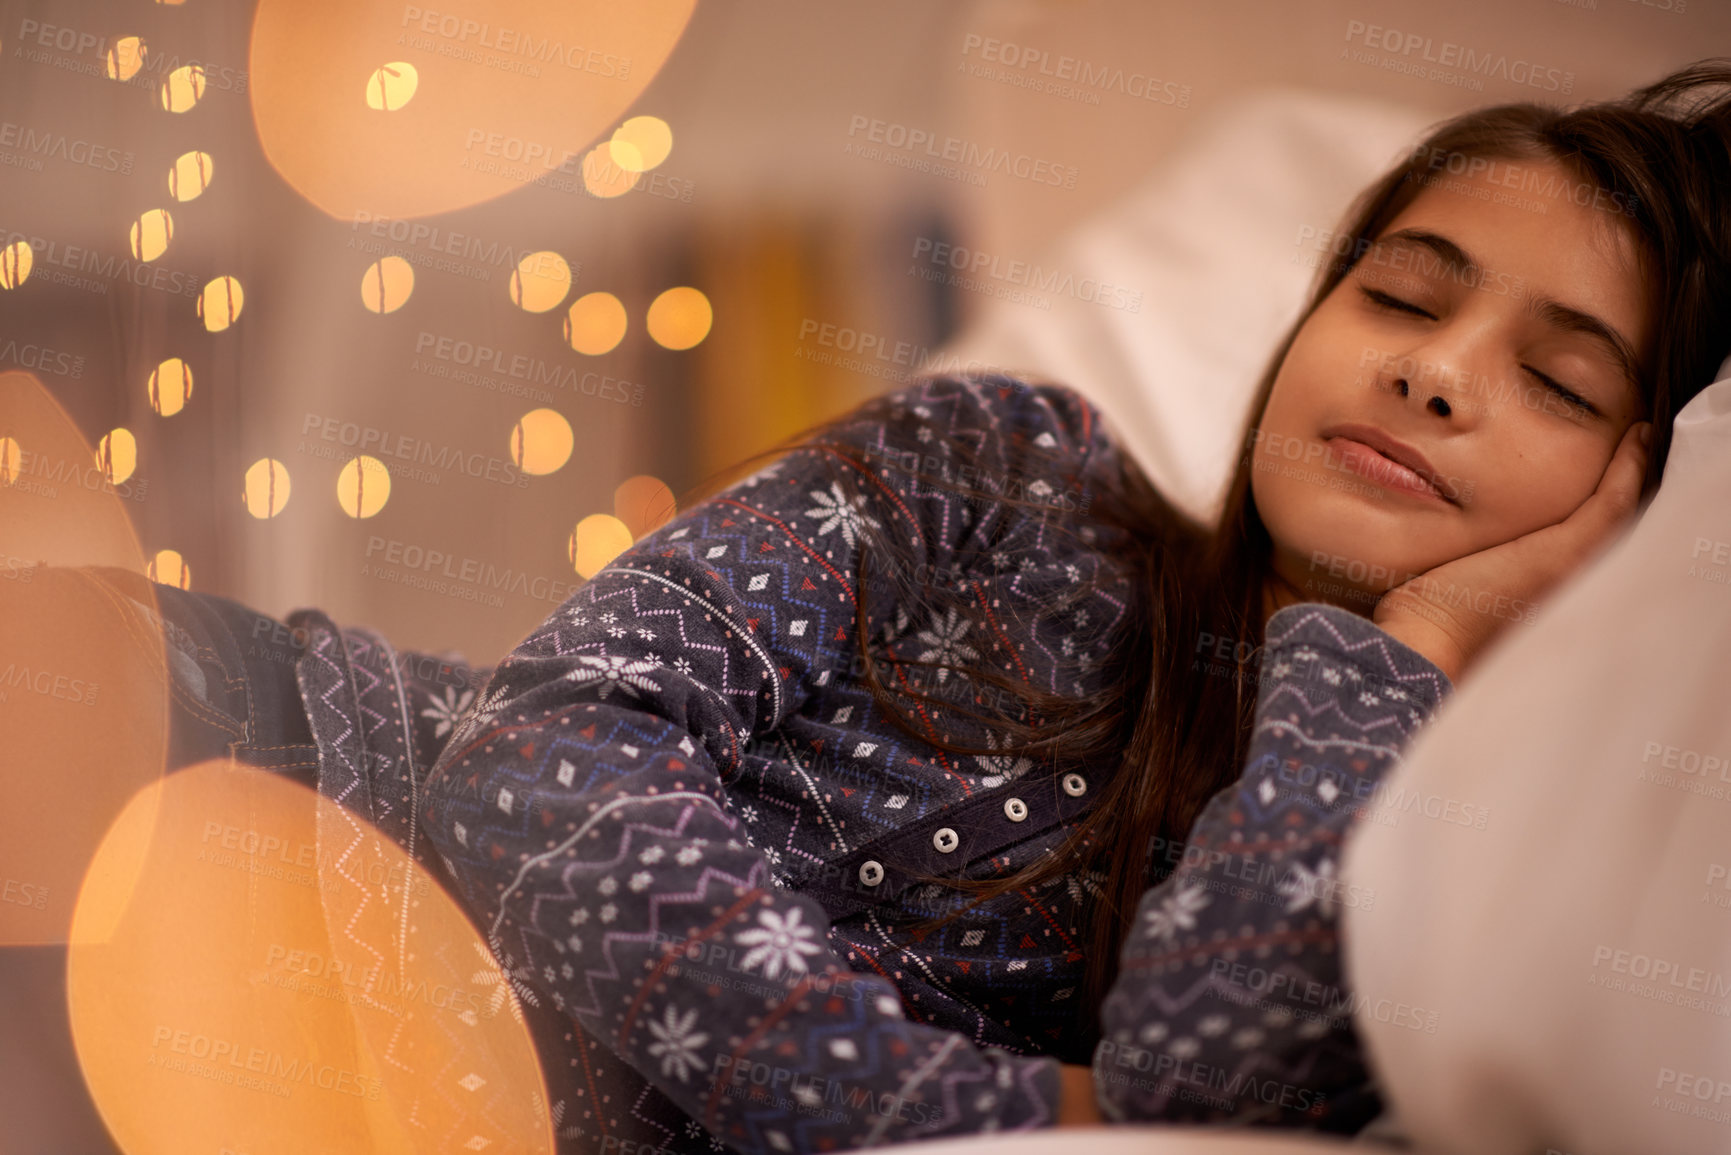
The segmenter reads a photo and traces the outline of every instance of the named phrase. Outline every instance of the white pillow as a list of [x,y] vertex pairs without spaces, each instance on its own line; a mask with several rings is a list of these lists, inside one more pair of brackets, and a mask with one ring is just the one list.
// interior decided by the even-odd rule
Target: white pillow
[[[996,301],[948,347],[960,359],[1025,372],[1074,387],[1101,408],[1109,430],[1171,501],[1199,520],[1217,518],[1237,455],[1236,446],[1256,383],[1278,340],[1296,318],[1328,241],[1354,197],[1420,139],[1430,114],[1382,102],[1299,89],[1260,90],[1215,112],[1138,188],[1065,239],[1041,265],[1044,276],[1070,277],[1078,293],[1029,291],[1052,302],[1049,311],[1029,303]],[[1104,294],[1109,306],[1087,301],[1099,281],[1124,290]]]
[[1648,511],[1611,551],[1571,581],[1529,627],[1517,624],[1448,702],[1388,782],[1381,811],[1394,813],[1399,825],[1362,824],[1343,858],[1347,882],[1376,889],[1375,906],[1345,911],[1348,976],[1368,1007],[1393,999],[1437,1015],[1434,1035],[1361,1013],[1358,1021],[1400,1121],[1420,1149],[1467,1154],[1731,1151],[1731,363],[1728,359],[1715,383],[1680,412],[1662,486]]

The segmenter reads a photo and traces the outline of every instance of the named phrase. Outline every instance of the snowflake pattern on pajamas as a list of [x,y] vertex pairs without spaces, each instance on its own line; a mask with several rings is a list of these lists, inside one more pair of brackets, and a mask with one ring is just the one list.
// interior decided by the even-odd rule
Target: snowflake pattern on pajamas
[[1273,1124],[1354,1133],[1380,1112],[1382,1106],[1352,1022],[1352,1010],[1365,996],[1346,987],[1337,937],[1342,906],[1372,906],[1375,891],[1342,882],[1336,872],[1343,839],[1365,810],[1378,806],[1380,785],[1413,735],[1452,688],[1443,671],[1366,620],[1338,606],[1308,604],[1282,608],[1267,623],[1265,670],[1249,757],[1240,781],[1212,798],[1193,828],[1174,873],[1143,896],[1137,921],[1122,951],[1120,975],[1102,1010],[1104,1037],[1094,1057],[1098,1096],[1109,1119]]
[[[796,450],[647,535],[587,583],[495,669],[426,780],[422,818],[458,892],[512,974],[522,973],[568,1017],[557,1034],[573,1078],[550,1092],[582,1134],[701,1151],[713,1137],[737,1150],[797,1152],[1052,1124],[1057,1101],[1057,1058],[1085,1063],[1099,1034],[1069,1009],[1082,972],[1076,936],[1088,890],[1080,881],[1003,898],[933,933],[919,924],[952,897],[927,887],[836,921],[798,883],[864,844],[987,791],[1012,792],[1036,772],[1026,757],[953,758],[891,726],[854,676],[857,555],[865,533],[910,539],[935,571],[957,576],[968,597],[933,620],[912,620],[881,590],[863,592],[875,649],[910,662],[984,662],[1052,692],[1097,691],[1114,626],[1123,621],[1128,588],[1106,527],[1077,529],[1019,506],[963,499],[946,475],[948,444],[969,444],[997,477],[1048,478],[1048,493],[1072,490],[1092,460],[1115,452],[1091,406],[1069,390],[998,379],[931,378],[885,399],[877,413],[846,420],[823,447]],[[1031,862],[1062,841],[1067,828],[1051,824],[965,869],[978,878]],[[1085,577],[1102,582],[1084,617],[1036,612]],[[986,745],[991,733],[942,711],[930,733]],[[963,675],[908,666],[923,690],[955,693]],[[917,445],[919,472],[892,466]]]
[[[672,1151],[806,1152],[1052,1125],[1058,1108],[1058,1061],[1101,1065],[1099,1024],[1078,1023],[1071,1008],[1081,979],[1080,912],[1099,897],[1096,878],[1075,878],[993,901],[933,932],[921,924],[947,902],[944,888],[914,887],[894,899],[835,920],[799,884],[859,847],[984,793],[1007,798],[1050,782],[1023,756],[951,757],[891,725],[853,675],[858,597],[876,649],[911,662],[976,660],[1049,691],[1098,694],[1132,590],[1118,566],[1119,530],[957,494],[947,446],[965,442],[997,476],[1049,479],[1046,492],[1067,491],[1116,452],[1094,408],[1070,390],[997,378],[938,378],[912,385],[836,429],[829,448],[800,448],[647,535],[607,566],[461,698],[439,687],[370,678],[344,659],[344,633],[312,610],[299,619],[317,628],[299,676],[320,752],[320,789],[378,823],[445,879],[493,948],[502,972],[496,997],[520,1010],[537,1042],[564,1153],[631,1143]],[[1350,1046],[1279,1008],[1259,1017],[1222,1003],[1158,1014],[1165,973],[1147,959],[1278,920],[1309,919],[1318,952],[1331,952],[1337,811],[1313,799],[1304,819],[1325,829],[1299,841],[1319,851],[1272,902],[1247,907],[1185,872],[1146,896],[1108,1018],[1109,1040],[1165,1048],[1176,1059]],[[862,530],[909,537],[934,572],[956,575],[972,607],[916,622],[882,590],[853,588],[858,545]],[[1279,652],[1313,705],[1388,718],[1380,749],[1392,750],[1439,694],[1422,676],[1391,687],[1306,675],[1304,663],[1324,652],[1319,625]],[[1268,779],[1254,764],[1204,815],[1248,841],[1273,838],[1285,804],[1246,811]],[[1054,824],[959,871],[980,878],[1024,866],[1059,845],[1068,829]],[[1191,1118],[1178,1099],[1124,1095],[1099,1077],[1101,1101],[1124,1118]],[[1275,745],[1310,722],[1265,684],[1257,741]],[[944,712],[942,734],[995,750],[999,735]],[[1349,638],[1392,642],[1362,619],[1312,606]],[[370,757],[393,718],[416,723],[397,757]],[[966,677],[904,666],[922,690],[956,692]],[[1099,590],[1061,614],[1037,613],[1086,579]],[[1402,704],[1397,717],[1359,697],[1372,690]],[[891,467],[918,448],[916,471]]]

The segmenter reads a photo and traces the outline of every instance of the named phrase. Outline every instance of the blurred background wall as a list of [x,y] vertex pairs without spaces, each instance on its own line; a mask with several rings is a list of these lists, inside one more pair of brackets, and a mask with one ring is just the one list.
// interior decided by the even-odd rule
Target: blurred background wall
[[[316,604],[346,624],[372,624],[400,645],[496,662],[610,554],[667,516],[669,500],[731,462],[901,382],[980,312],[989,297],[957,278],[926,279],[936,245],[961,243],[1002,263],[1039,260],[1061,234],[1140,182],[1212,110],[1254,89],[1284,84],[1386,99],[1443,115],[1484,102],[1608,98],[1731,43],[1731,6],[1718,0],[1491,0],[1443,5],[1395,0],[1152,2],[1145,0],[873,0],[700,0],[664,65],[605,129],[575,141],[561,171],[468,207],[402,222],[320,211],[285,180],[259,141],[247,86],[254,6],[241,0],[6,0],[0,7],[0,240],[32,247],[33,275],[0,294],[0,367],[35,369],[93,441],[123,429],[110,443],[146,553],[165,552],[159,574],[281,614]],[[434,83],[451,64],[450,17],[495,19],[509,6],[357,3],[407,30],[395,53]],[[694,347],[668,349],[651,335],[650,304],[673,287],[700,292],[713,320]],[[608,170],[610,133],[638,115],[670,127],[672,150],[648,171]],[[571,283],[540,313],[513,303],[516,261],[562,259]],[[212,333],[197,311],[208,283],[228,275],[245,291],[234,325]],[[1438,80],[1408,67],[1448,45],[1502,65]],[[594,294],[610,294],[625,311],[625,335],[604,353],[596,349]],[[413,268],[413,292],[383,313],[364,294],[402,294],[373,264],[393,254]],[[532,410],[552,409],[571,431],[571,455],[553,472],[518,476],[558,455],[558,420],[519,421]],[[365,451],[391,471],[388,500],[365,467],[340,491],[344,464]],[[163,91],[174,67],[197,60],[206,70],[202,93]],[[200,179],[196,152],[209,156],[208,188],[179,200]],[[146,45],[142,63],[115,52],[133,35]],[[499,351],[488,366],[464,365],[481,347]],[[168,242],[150,261],[131,249]],[[320,33],[341,41],[340,18]]]

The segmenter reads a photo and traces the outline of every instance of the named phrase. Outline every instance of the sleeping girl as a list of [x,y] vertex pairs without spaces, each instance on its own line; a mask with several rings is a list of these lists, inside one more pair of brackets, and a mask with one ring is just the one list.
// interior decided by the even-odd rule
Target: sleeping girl
[[[1299,320],[1271,357],[1218,526],[1179,515],[1108,435],[1094,406],[1062,385],[991,376],[924,379],[791,441],[618,556],[490,671],[407,654],[310,610],[277,624],[223,599],[158,589],[172,641],[214,670],[210,693],[255,670],[260,624],[293,661],[231,710],[243,731],[183,737],[176,756],[249,751],[302,750],[308,779],[396,835],[457,894],[511,976],[537,1034],[559,1131],[569,1150],[801,1152],[1104,1121],[1211,1121],[1356,1133],[1383,1109],[1354,1018],[1387,1014],[1431,1030],[1427,1011],[1352,988],[1340,969],[1339,912],[1376,901],[1374,880],[1341,881],[1335,866],[1351,828],[1399,809],[1381,785],[1411,739],[1485,653],[1624,527],[1661,478],[1673,418],[1731,347],[1731,62],[1704,62],[1616,102],[1564,111],[1525,103],[1487,108],[1448,121],[1359,198]],[[1511,169],[1545,196],[1499,197]],[[1465,803],[1426,819],[1480,821]]]

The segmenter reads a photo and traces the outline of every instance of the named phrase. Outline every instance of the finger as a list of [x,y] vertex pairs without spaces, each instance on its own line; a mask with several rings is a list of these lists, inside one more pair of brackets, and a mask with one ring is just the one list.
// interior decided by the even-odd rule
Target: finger
[[1562,523],[1583,549],[1589,549],[1603,537],[1617,529],[1637,507],[1646,470],[1648,452],[1642,438],[1643,430],[1652,430],[1651,422],[1636,422],[1626,430],[1593,493]]
[[1638,502],[1648,460],[1653,426],[1651,422],[1636,422],[1627,429],[1595,492],[1595,497],[1606,495],[1619,516],[1633,510]]

